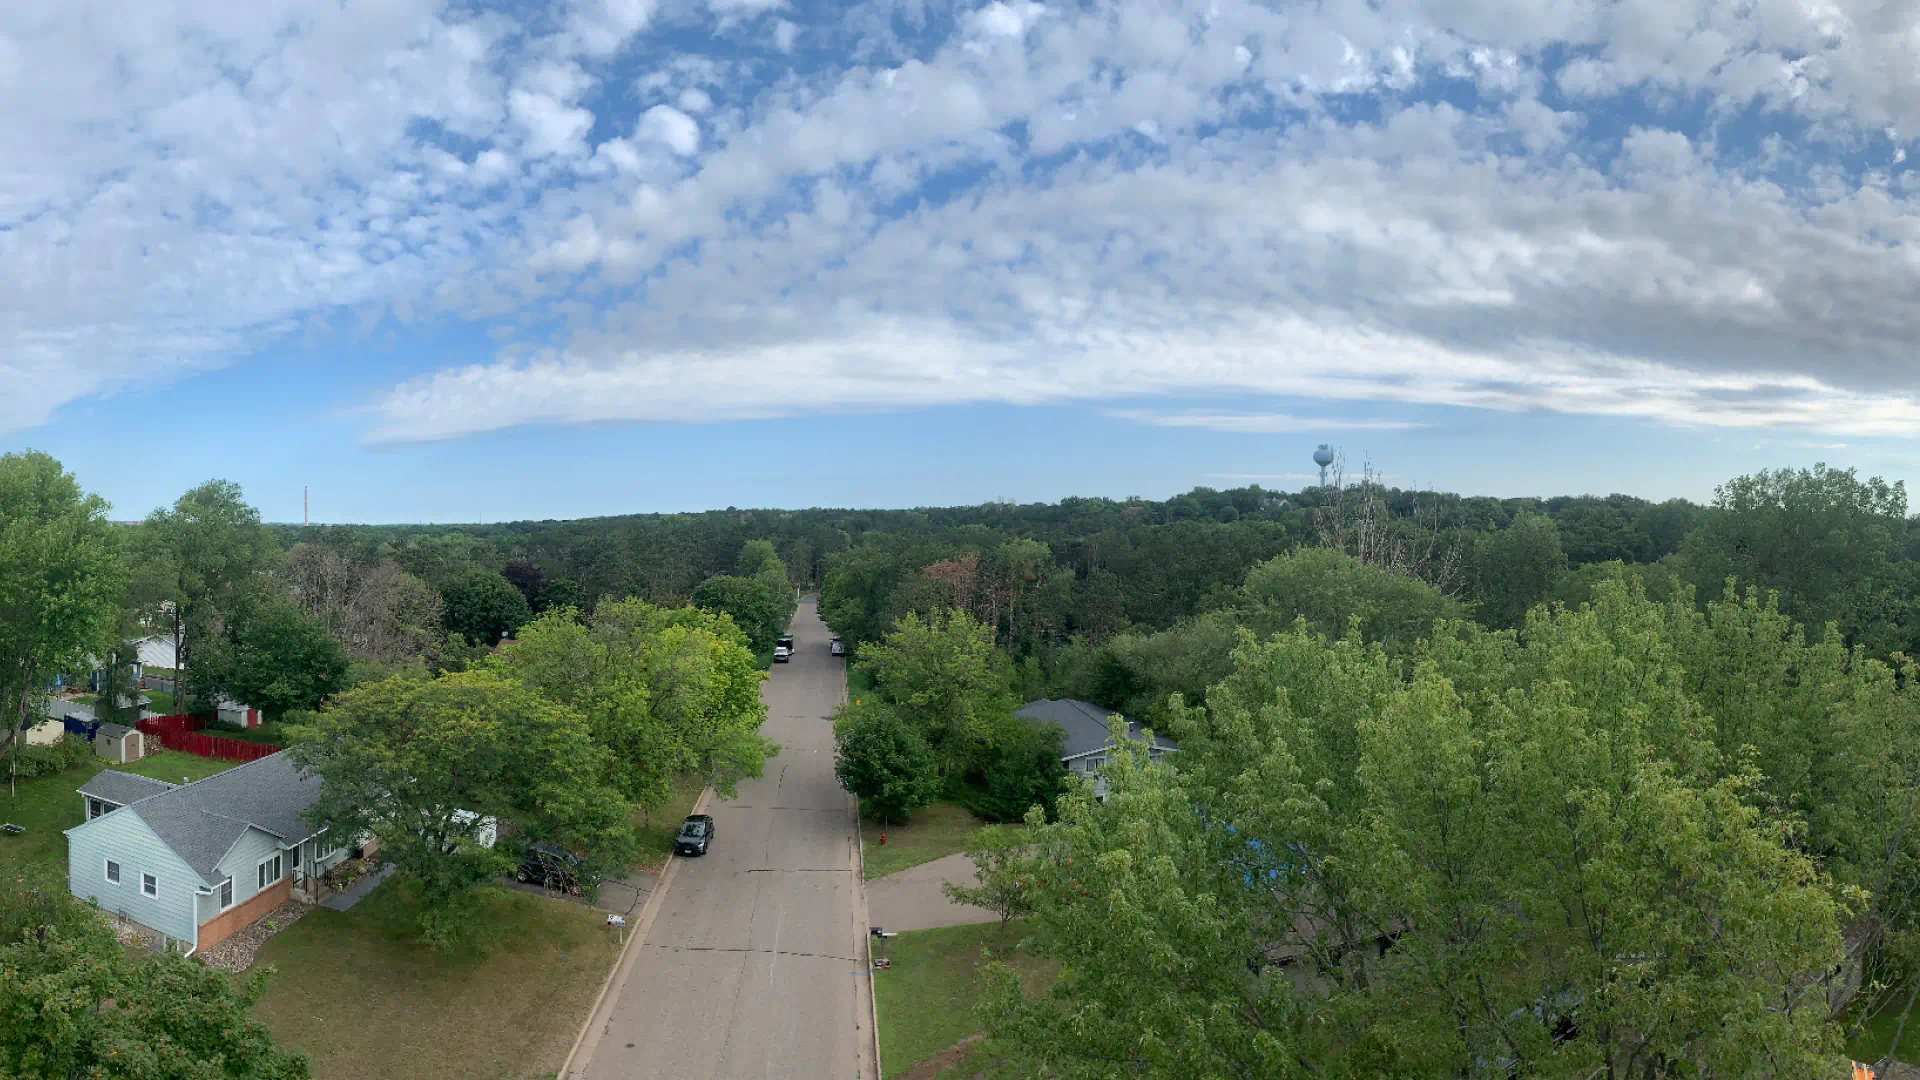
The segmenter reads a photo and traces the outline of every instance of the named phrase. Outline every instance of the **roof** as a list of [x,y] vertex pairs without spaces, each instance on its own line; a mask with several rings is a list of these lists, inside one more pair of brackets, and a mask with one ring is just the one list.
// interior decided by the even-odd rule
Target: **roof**
[[320,797],[321,779],[299,767],[282,751],[185,785],[170,788],[123,805],[137,815],[211,887],[225,876],[217,874],[217,864],[250,827],[260,828],[292,847],[316,831],[299,816]]
[[122,739],[135,729],[126,726],[109,722],[103,722],[98,725],[96,734],[105,735],[113,739]]
[[142,665],[171,669],[178,667],[173,640],[169,637],[157,635],[140,640],[137,644],[139,661]]
[[77,789],[79,794],[124,806],[144,798],[172,789],[175,785],[129,772],[107,769],[98,773]]
[[[1030,702],[1015,711],[1015,715],[1030,722],[1055,724],[1065,731],[1066,739],[1062,753],[1062,761],[1104,750],[1109,744],[1108,718],[1115,712],[1087,702],[1073,699],[1056,699]],[[1156,749],[1179,750],[1178,744],[1156,735],[1153,744]],[[1126,718],[1129,736],[1135,739],[1141,738],[1142,727],[1137,720]]]

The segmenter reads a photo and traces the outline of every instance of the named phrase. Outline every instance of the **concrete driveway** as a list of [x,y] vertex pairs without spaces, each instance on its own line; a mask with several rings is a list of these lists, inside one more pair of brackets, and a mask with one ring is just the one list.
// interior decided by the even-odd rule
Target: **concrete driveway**
[[873,1074],[864,1047],[870,1036],[854,802],[834,777],[830,714],[844,695],[844,664],[829,654],[829,634],[811,602],[802,604],[792,624],[797,654],[789,664],[776,664],[761,691],[770,711],[763,733],[783,746],[761,779],[742,783],[737,801],[711,803],[716,836],[710,855],[677,861],[645,940],[591,1022],[569,1073],[569,1080],[707,1080],[852,1080]]
[[955,903],[945,898],[942,886],[948,882],[971,887],[979,883],[973,861],[966,854],[955,854],[872,880],[867,883],[869,918],[872,925],[890,932],[904,932],[956,925],[998,922],[998,916],[988,909]]

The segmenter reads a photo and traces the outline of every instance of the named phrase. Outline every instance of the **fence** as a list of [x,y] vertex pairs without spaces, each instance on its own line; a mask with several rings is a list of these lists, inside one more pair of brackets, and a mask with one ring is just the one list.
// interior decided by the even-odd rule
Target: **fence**
[[145,734],[158,740],[164,748],[188,753],[203,757],[250,762],[280,751],[284,747],[204,734],[205,719],[189,715],[170,715],[141,719],[136,726]]

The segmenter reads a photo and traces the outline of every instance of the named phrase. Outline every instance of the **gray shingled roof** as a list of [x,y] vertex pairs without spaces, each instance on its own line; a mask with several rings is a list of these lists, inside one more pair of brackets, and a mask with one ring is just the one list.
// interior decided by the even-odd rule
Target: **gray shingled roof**
[[123,806],[145,798],[172,789],[175,785],[136,774],[110,769],[101,771],[76,790],[81,794]]
[[300,816],[320,795],[321,779],[297,767],[283,751],[197,781],[126,804],[211,887],[224,877],[216,872],[216,865],[251,824],[275,836],[290,846],[308,838],[314,830]]
[[[1062,756],[1063,760],[1099,751],[1107,747],[1109,742],[1108,719],[1112,711],[1084,701],[1069,699],[1033,701],[1015,711],[1015,715],[1030,722],[1055,724],[1067,732]],[[1178,746],[1172,741],[1155,735],[1154,746],[1164,750],[1177,750]],[[1127,718],[1128,731],[1131,738],[1140,739],[1142,728],[1138,721]]]

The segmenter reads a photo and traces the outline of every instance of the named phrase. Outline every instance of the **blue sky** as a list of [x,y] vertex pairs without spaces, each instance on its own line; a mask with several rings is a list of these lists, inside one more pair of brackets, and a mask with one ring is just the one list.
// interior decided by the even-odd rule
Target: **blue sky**
[[913,505],[1175,493],[1195,485],[1301,487],[1322,440],[1406,483],[1499,495],[1617,492],[1702,499],[1731,474],[1819,460],[1909,480],[1920,416],[1920,217],[1909,145],[1920,124],[1919,12],[1854,0],[1422,0],[803,3],[799,0],[599,0],[538,4],[252,0],[248,3],[78,1],[0,8],[0,449],[49,450],[131,518],[213,475],[239,481],[270,520],[298,520],[304,484],[322,521],[496,520],[757,505]]

